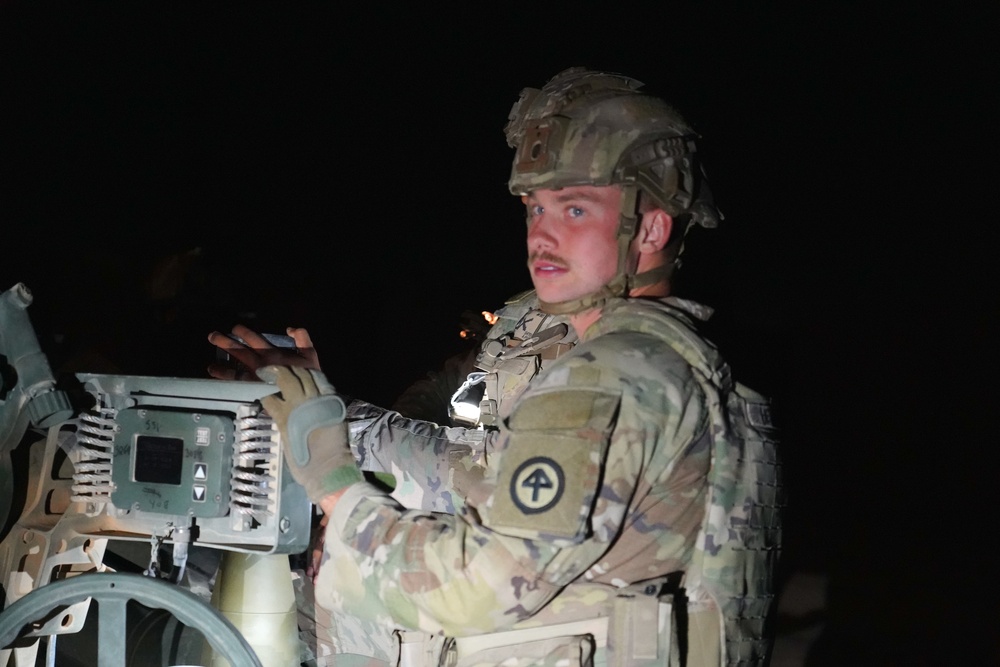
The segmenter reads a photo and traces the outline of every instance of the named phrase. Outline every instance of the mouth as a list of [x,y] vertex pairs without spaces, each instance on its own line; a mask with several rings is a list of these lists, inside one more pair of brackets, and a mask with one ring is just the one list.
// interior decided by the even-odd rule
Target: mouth
[[533,276],[537,279],[551,279],[561,277],[569,271],[565,267],[547,262],[538,262],[533,264],[531,270]]
[[533,257],[529,263],[532,275],[539,277],[554,277],[562,275],[568,271],[568,267],[563,263],[557,260],[551,258]]

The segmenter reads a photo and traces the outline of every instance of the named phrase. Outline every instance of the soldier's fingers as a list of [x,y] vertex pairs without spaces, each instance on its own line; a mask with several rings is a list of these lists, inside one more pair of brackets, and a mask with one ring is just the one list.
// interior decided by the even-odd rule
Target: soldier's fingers
[[301,380],[291,368],[287,366],[279,366],[272,365],[257,369],[257,375],[268,382],[272,382],[277,385],[281,393],[282,397],[285,401],[297,401],[304,397],[308,397],[305,393]]
[[236,380],[236,369],[227,364],[221,363],[211,363],[207,368],[208,375],[213,378],[223,380]]
[[221,349],[228,351],[234,349],[246,347],[243,344],[236,340],[232,336],[216,331],[214,331],[208,334],[208,341],[213,345]]
[[319,371],[320,367],[319,359],[309,333],[305,328],[288,327],[285,332],[294,340],[296,348],[299,354],[307,362],[302,365]]
[[290,368],[291,371],[296,377],[300,383],[303,390],[303,395],[307,398],[311,398],[319,395],[319,390],[313,377],[308,369],[303,367],[295,366]]
[[273,347],[269,341],[257,332],[241,324],[236,324],[232,330],[233,334],[243,339],[246,345],[254,349],[269,349]]

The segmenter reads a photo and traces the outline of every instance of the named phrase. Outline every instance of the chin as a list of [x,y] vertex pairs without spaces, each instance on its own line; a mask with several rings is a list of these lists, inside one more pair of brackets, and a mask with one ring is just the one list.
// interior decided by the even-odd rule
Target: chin
[[540,300],[550,302],[556,302],[560,300],[558,295],[552,289],[547,289],[544,285],[540,286],[536,283],[533,283],[535,288],[536,294]]
[[539,300],[549,303],[559,303],[576,298],[571,295],[568,295],[552,291],[538,290],[536,289],[536,293]]

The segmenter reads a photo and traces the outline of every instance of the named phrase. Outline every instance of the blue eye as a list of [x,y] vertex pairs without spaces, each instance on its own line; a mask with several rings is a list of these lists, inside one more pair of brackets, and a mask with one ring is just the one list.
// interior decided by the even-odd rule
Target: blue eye
[[582,208],[573,206],[568,209],[570,217],[579,217],[583,215],[584,211]]

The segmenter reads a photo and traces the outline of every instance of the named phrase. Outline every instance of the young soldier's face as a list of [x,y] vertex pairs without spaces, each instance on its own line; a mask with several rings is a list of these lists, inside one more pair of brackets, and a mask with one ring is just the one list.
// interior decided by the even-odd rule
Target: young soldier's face
[[619,223],[619,207],[622,194],[617,186],[586,186],[569,187],[555,190],[537,190],[522,198],[528,209],[527,249],[529,271],[538,296],[544,302],[561,302],[577,299],[597,291],[613,278],[617,271],[618,252],[616,235]]

